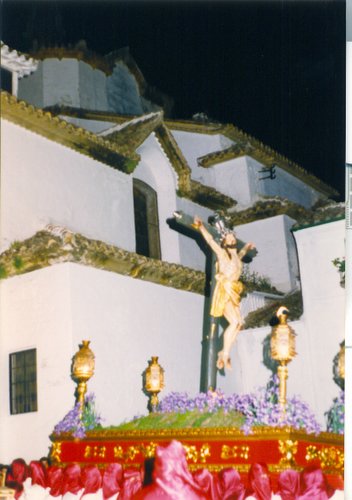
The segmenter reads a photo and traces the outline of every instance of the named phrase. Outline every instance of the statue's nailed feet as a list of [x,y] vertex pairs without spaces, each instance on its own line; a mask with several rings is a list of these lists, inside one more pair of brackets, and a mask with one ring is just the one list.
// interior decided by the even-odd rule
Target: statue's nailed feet
[[232,370],[231,361],[229,354],[223,351],[220,351],[218,354],[217,364],[216,365],[219,370],[226,369],[231,371]]

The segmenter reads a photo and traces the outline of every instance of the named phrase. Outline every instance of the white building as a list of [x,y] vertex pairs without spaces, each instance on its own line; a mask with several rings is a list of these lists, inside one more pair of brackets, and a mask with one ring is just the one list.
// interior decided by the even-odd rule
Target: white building
[[[83,339],[89,339],[96,358],[96,373],[89,383],[106,424],[116,424],[146,410],[147,401],[142,391],[142,374],[151,355],[158,355],[166,373],[166,391],[199,391],[203,320],[205,254],[194,240],[170,227],[169,220],[177,209],[206,219],[216,210],[226,211],[236,222],[238,237],[256,242],[258,253],[249,270],[267,278],[278,291],[287,294],[298,290],[302,281],[303,315],[291,324],[297,332],[297,356],[290,366],[289,394],[297,393],[310,402],[321,423],[338,390],[332,376],[332,363],[344,335],[344,292],[331,260],[344,256],[344,222],[339,216],[327,223],[322,210],[317,224],[296,229],[293,238],[291,230],[296,221],[294,213],[308,215],[313,204],[334,195],[333,190],[292,162],[231,125],[193,121],[166,120],[160,107],[146,100],[140,91],[138,74],[118,58],[105,70],[106,60],[95,64],[73,57],[72,53],[46,53],[42,60],[33,61],[2,45],[1,49],[14,63],[5,69],[18,72],[17,98],[7,91],[1,94],[1,209],[0,220],[1,324],[0,461],[7,463],[17,455],[29,460],[47,454],[51,429],[73,405],[75,385],[70,377],[71,359]],[[265,385],[271,373],[263,363],[263,340],[270,332],[270,326],[242,331],[233,355],[234,370],[218,378],[218,386],[229,392],[247,392],[259,385]],[[259,291],[247,295],[242,304],[245,315],[267,303],[268,295]],[[29,59],[32,73],[26,76],[17,69]],[[25,383],[16,369],[28,372]]]

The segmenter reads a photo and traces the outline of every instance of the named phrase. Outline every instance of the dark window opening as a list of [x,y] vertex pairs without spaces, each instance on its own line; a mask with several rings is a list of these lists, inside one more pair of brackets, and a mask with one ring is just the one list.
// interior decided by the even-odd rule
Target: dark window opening
[[152,188],[145,183],[137,179],[133,179],[134,213],[136,237],[136,253],[149,257],[157,259],[161,258],[160,244],[158,215],[157,194]]
[[37,411],[37,372],[36,349],[32,349],[23,351],[10,354],[10,412],[12,415]]
[[1,68],[1,72],[0,83],[1,89],[10,93],[12,93],[12,72],[9,71],[4,68]]

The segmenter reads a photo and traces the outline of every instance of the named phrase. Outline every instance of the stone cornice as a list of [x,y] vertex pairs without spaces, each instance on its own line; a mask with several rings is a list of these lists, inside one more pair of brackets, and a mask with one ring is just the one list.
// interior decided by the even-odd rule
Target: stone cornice
[[187,198],[196,203],[202,206],[204,206],[213,210],[225,210],[234,207],[237,203],[235,200],[228,196],[227,196],[212,188],[204,185],[195,180],[191,180],[190,187],[189,191],[179,191],[179,196]]
[[205,286],[205,273],[179,265],[145,257],[97,240],[92,240],[59,226],[48,226],[43,230],[36,233],[33,237],[21,242],[16,242],[6,251],[0,255],[0,278],[7,278],[17,275],[22,274],[64,262],[72,262],[108,271],[178,289],[203,294]]
[[334,222],[345,219],[346,206],[344,202],[339,203],[331,202],[329,199],[328,202],[324,204],[317,204],[312,210],[308,211],[306,217],[296,218],[297,222],[292,228],[293,231],[295,231],[306,228],[316,226],[323,224]]
[[132,151],[127,157],[114,143],[84,129],[73,125],[47,111],[37,108],[23,101],[19,101],[13,96],[5,92],[1,92],[1,113],[2,117],[27,129],[90,157],[119,170],[126,173],[132,172],[139,160],[139,156]]
[[[218,163],[245,156],[250,156],[265,166],[269,167],[274,164],[291,174],[325,195],[334,197],[338,196],[338,192],[298,165],[246,133],[233,125],[229,124],[211,123],[202,123],[193,121],[177,120],[170,120],[168,119],[163,122],[171,135],[173,130],[183,131],[191,133],[207,134],[211,135],[220,134],[237,143],[224,150],[214,152],[199,158],[199,165],[203,167],[209,167]],[[70,116],[75,116],[90,119],[106,119],[113,122],[122,123],[129,120],[134,117],[125,117],[111,114],[68,109],[67,111]],[[175,147],[179,149],[175,140]],[[181,153],[184,162],[186,161]]]
[[198,158],[197,159],[198,166],[206,168],[221,163],[244,156],[252,156],[254,149],[250,144],[241,142],[237,143],[223,150],[213,152]]
[[[340,194],[336,190],[319,179],[296,163],[285,157],[256,139],[246,134],[236,127],[232,125],[225,125],[222,134],[239,144],[240,147],[238,152],[234,151],[234,155],[233,158],[241,156],[245,154],[253,158],[266,167],[270,167],[274,164],[281,168],[323,194],[327,196],[336,197]],[[247,147],[249,153],[245,152]],[[240,149],[244,149],[243,153]]]
[[270,167],[274,164],[296,177],[323,194],[327,196],[337,197],[339,194],[336,190],[319,179],[297,164],[243,131],[237,127],[230,124],[190,122],[178,120],[179,121],[166,120],[165,122],[170,129],[187,132],[213,135],[220,134],[235,142],[235,145],[225,150],[214,152],[204,156],[199,159],[199,166],[208,167],[228,160],[237,158],[246,155],[251,157],[259,162],[266,167]]
[[340,215],[340,216],[333,217],[320,220],[315,220],[315,221],[297,224],[292,227],[292,231],[298,231],[300,230],[318,226],[320,225],[332,223],[345,220],[345,216],[344,215]]
[[248,208],[237,212],[228,213],[229,224],[232,226],[236,226],[280,215],[286,215],[296,220],[304,220],[312,216],[312,210],[307,209],[286,199],[284,199],[277,197],[272,198],[262,199]]
[[203,122],[182,120],[174,120],[168,119],[164,122],[170,130],[193,133],[206,134],[210,135],[221,134],[223,133],[224,125],[220,123]]
[[155,131],[156,137],[161,147],[166,155],[169,159],[178,177],[178,189],[183,192],[189,192],[191,187],[191,170],[183,154],[174,138],[166,126],[162,123]]
[[277,197],[271,198],[264,198],[256,202],[253,206],[241,211],[228,213],[227,215],[230,226],[236,226],[280,215],[287,215],[296,221],[296,224],[290,229],[294,231],[301,229],[344,219],[345,217],[345,203],[336,203],[330,200],[324,205],[318,203],[310,209],[305,208],[293,202],[283,198]]

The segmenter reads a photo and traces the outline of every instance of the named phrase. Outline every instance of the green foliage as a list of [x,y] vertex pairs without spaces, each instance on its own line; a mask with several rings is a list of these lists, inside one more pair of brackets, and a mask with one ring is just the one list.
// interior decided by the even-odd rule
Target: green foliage
[[83,407],[82,418],[82,423],[85,429],[90,429],[101,428],[101,417],[97,411],[95,404],[95,397],[93,393],[91,393],[87,395],[86,394],[85,403]]
[[175,429],[192,428],[231,427],[241,428],[245,421],[245,417],[237,411],[230,411],[225,413],[222,409],[214,413],[204,412],[195,409],[184,413],[179,413],[175,412],[169,413],[152,413],[146,416],[136,418],[129,422],[120,425],[116,427],[111,427],[108,429],[125,430],[138,430],[161,429]]
[[337,268],[339,272],[344,273],[345,271],[345,258],[342,259],[338,258],[337,258],[332,261],[333,265]]
[[138,161],[131,159],[129,159],[125,161],[124,167],[124,171],[129,174],[134,172],[135,169],[138,163]]
[[5,279],[7,276],[7,272],[5,268],[5,266],[1,265],[0,266],[0,279]]
[[10,250],[15,251],[16,251],[16,252],[20,250],[23,244],[22,242],[15,240],[10,246]]
[[278,308],[284,304],[290,311],[289,316],[291,320],[299,319],[303,312],[303,307],[302,296],[300,291],[292,293],[282,297],[282,299],[273,301],[269,304],[248,314],[245,320],[245,324],[244,328],[253,328],[263,326],[268,326],[271,318],[275,313]]
[[23,264],[23,260],[20,256],[16,255],[13,259],[13,265],[17,271],[23,268],[24,262]]
[[241,277],[241,281],[245,284],[247,292],[251,291],[255,291],[266,292],[276,294],[281,294],[271,283],[269,278],[264,276],[260,276],[257,272],[251,272],[249,265],[243,265],[243,271]]
[[338,397],[334,399],[333,404],[329,411],[325,414],[327,418],[327,431],[338,434],[344,434],[344,424],[345,406],[345,402],[344,391],[340,391],[340,393]]

